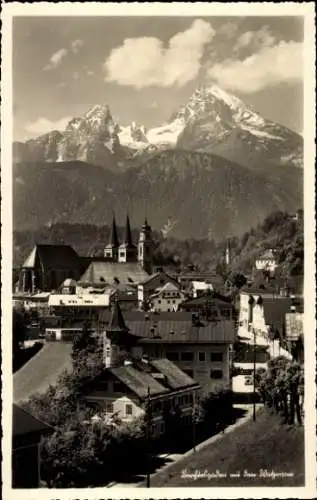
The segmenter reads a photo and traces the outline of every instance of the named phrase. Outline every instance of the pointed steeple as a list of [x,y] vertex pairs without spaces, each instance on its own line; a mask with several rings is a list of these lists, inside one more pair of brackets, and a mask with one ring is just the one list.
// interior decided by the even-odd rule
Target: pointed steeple
[[120,306],[118,301],[117,299],[114,303],[112,308],[111,315],[109,323],[107,330],[110,331],[117,331],[115,332],[123,331],[127,332],[129,330],[125,323]]
[[119,242],[118,237],[117,228],[114,214],[113,213],[113,217],[111,230],[109,244],[110,245],[113,247],[117,248],[119,246]]
[[129,247],[133,247],[132,237],[130,223],[129,216],[127,213],[126,221],[126,225],[124,243]]

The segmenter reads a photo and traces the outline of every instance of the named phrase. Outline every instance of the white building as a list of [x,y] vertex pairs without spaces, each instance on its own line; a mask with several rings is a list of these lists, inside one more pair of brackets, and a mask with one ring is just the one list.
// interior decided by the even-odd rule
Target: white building
[[267,251],[263,253],[260,257],[256,259],[255,266],[257,270],[266,270],[273,274],[275,270],[278,265],[276,256],[276,252],[272,249],[268,249]]
[[150,310],[159,312],[164,311],[170,312],[171,311],[177,311],[179,306],[185,299],[185,294],[180,290],[180,286],[170,282],[168,282],[156,291],[157,292],[149,297],[150,306]]
[[192,281],[192,290],[193,298],[195,298],[199,297],[209,291],[213,291],[213,287],[211,283],[208,283],[204,281]]

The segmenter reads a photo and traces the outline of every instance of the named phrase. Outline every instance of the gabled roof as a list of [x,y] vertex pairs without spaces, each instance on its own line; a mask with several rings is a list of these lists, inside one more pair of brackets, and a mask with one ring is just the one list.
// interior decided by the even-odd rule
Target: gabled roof
[[258,260],[276,260],[276,256],[274,255],[274,251],[272,249],[268,249],[262,254],[258,258]]
[[[277,329],[282,333],[285,323],[285,315],[291,311],[291,306],[293,303],[292,299],[288,297],[280,297],[275,299],[271,298],[263,297],[263,304],[264,312],[265,324],[271,326],[275,329]],[[296,307],[298,312],[303,312],[303,301],[298,299]]]
[[180,290],[180,286],[176,284],[169,282],[168,282],[159,289],[159,292],[168,291],[178,291]]
[[74,249],[68,245],[56,245],[40,244],[35,246],[24,262],[22,268],[33,268],[38,265],[43,266],[45,270],[49,268],[56,269],[79,269],[80,262],[80,258]]
[[45,343],[41,350],[13,375],[13,399],[16,403],[28,400],[32,395],[45,393],[50,385],[55,385],[62,373],[66,370],[70,371],[72,368],[72,360],[71,355],[72,347],[71,343],[59,342]]
[[192,386],[198,386],[197,382],[190,377],[172,362],[166,358],[162,358],[149,361],[150,365],[151,365],[162,374],[166,377],[167,384],[174,390]]
[[52,427],[49,426],[32,415],[19,406],[13,403],[13,426],[12,431],[13,437],[22,436],[29,434],[37,434],[41,435],[53,431]]
[[[230,343],[234,342],[235,334],[232,320],[222,319],[218,321],[201,321],[197,325],[193,324],[192,313],[180,311],[174,312],[146,313],[139,311],[125,311],[123,314],[125,322],[129,329],[130,334],[140,338],[139,342],[170,343]],[[107,326],[109,319],[109,311],[106,310],[101,312],[100,320]]]
[[142,399],[146,397],[148,393],[148,389],[150,390],[150,394],[153,396],[170,392],[167,388],[162,385],[149,374],[145,372],[138,370],[131,365],[109,368],[108,370],[125,385],[140,398]]
[[123,263],[111,262],[102,259],[91,262],[88,267],[79,280],[82,283],[88,283],[94,285],[102,283],[105,285],[112,285],[117,282],[117,284],[137,284],[148,278],[148,273],[136,262]]
[[178,283],[176,279],[165,272],[163,271],[158,271],[147,277],[139,284],[146,284],[151,282],[151,281],[156,279],[160,277],[160,276],[165,277],[171,282],[178,286]]
[[183,302],[181,305],[182,308],[188,306],[196,306],[202,305],[209,306],[213,306],[217,307],[218,306],[222,306],[233,309],[234,307],[230,298],[214,293],[215,294],[210,294],[202,295],[198,297],[194,298],[190,298]]

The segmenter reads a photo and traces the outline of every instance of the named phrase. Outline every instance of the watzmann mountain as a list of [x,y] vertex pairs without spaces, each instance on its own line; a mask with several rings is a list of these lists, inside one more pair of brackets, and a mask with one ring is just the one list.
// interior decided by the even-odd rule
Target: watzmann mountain
[[148,130],[136,121],[130,126],[121,126],[115,122],[107,105],[96,105],[83,116],[72,119],[63,133],[55,131],[26,142],[14,144],[14,226],[19,229],[32,228],[57,222],[108,224],[111,211],[131,211],[135,225],[141,224],[145,208],[154,228],[159,229],[169,227],[171,235],[182,238],[222,238],[224,234],[239,235],[262,220],[269,213],[278,209],[293,211],[302,206],[303,148],[302,137],[282,126],[265,119],[240,100],[217,87],[199,88],[182,108],[170,118],[170,122]]
[[31,161],[83,161],[115,170],[119,167],[124,167],[124,160],[151,154],[169,148],[177,148],[212,153],[244,165],[254,167],[265,164],[302,166],[303,146],[301,137],[287,128],[265,119],[239,99],[216,86],[197,89],[186,104],[165,124],[148,130],[143,126],[135,122],[128,126],[122,126],[114,122],[108,105],[96,105],[81,117],[73,118],[68,124],[64,132],[55,131],[23,143],[14,143],[14,158],[16,162]]

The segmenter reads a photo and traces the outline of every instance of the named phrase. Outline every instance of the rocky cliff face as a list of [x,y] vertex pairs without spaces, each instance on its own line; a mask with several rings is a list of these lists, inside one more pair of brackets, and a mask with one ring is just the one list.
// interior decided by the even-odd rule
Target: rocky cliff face
[[145,160],[150,154],[167,149],[175,148],[212,153],[253,168],[261,168],[267,164],[301,167],[303,162],[303,146],[301,137],[287,128],[265,119],[241,100],[216,86],[203,87],[196,90],[185,105],[166,123],[148,130],[134,121],[130,126],[121,126],[114,121],[108,105],[96,105],[83,116],[72,119],[68,124],[64,132],[52,132],[26,142],[14,144],[14,161],[70,161],[79,160],[111,168],[116,171],[118,165],[124,169],[133,164],[134,157],[142,160],[143,152]]

